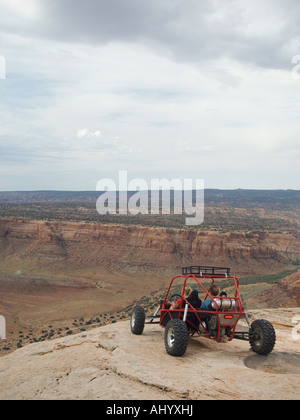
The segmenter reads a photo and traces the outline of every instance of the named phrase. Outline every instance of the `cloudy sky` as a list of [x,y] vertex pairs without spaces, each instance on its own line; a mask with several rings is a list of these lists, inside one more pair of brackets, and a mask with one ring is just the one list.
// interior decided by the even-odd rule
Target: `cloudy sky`
[[300,127],[299,123],[300,97],[300,0],[4,0],[0,1],[0,190],[95,190],[97,182],[103,178],[118,179],[118,171],[128,171],[128,178],[143,178],[148,182],[152,178],[204,179],[206,188],[300,189]]

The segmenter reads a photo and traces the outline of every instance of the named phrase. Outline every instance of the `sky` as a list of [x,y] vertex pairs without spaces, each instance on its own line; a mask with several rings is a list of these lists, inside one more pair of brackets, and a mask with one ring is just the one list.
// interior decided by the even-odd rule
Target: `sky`
[[53,190],[95,190],[99,180],[107,178],[117,181],[120,171],[127,171],[129,180],[140,178],[149,183],[151,179],[203,179],[206,188],[234,189],[300,189],[300,127],[299,123],[300,97],[300,2],[295,0],[28,0],[0,0],[0,191]]

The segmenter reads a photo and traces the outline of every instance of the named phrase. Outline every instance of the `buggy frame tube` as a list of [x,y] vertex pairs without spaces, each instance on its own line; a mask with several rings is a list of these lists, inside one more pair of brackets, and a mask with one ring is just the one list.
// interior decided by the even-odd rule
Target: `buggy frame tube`
[[[185,303],[185,307],[183,320],[186,321],[189,306],[192,310],[191,312],[195,314],[205,333],[205,336],[215,341],[219,341],[220,337],[221,327],[227,327],[231,328],[230,336],[228,337],[231,342],[235,337],[235,332],[237,324],[243,315],[247,318],[247,314],[243,310],[242,302],[239,291],[239,280],[235,276],[221,275],[203,274],[176,275],[171,281],[164,300],[161,307],[167,312],[163,315],[161,310],[160,321],[160,326],[162,326],[162,320],[168,313],[171,319],[173,319],[172,312],[179,313],[179,314],[183,312],[183,306],[179,309],[170,311],[170,310],[164,308],[172,286],[175,280],[179,278],[184,278],[184,281],[181,294],[182,298]],[[202,284],[198,279],[211,279],[212,281],[209,290],[212,286],[217,278],[221,280],[225,278],[229,280],[233,280],[235,288],[235,295],[234,299],[238,306],[238,311],[227,311],[225,312],[220,310],[216,301],[216,297],[213,297],[210,293]],[[203,311],[195,309],[186,299],[184,296],[184,291],[186,287],[187,280],[191,278],[195,280],[198,285],[199,285],[206,295],[205,300],[209,297],[215,304],[216,309],[214,312],[210,311]],[[200,318],[201,313],[205,315],[216,315],[218,319],[218,332],[216,338],[210,337],[208,332]],[[226,323],[220,321],[220,315],[236,316],[234,324],[230,323],[224,324]],[[237,333],[237,339],[247,339],[243,337],[249,333],[242,334]],[[188,321],[196,330],[199,336],[200,334],[199,329],[192,322]],[[219,297],[217,298],[222,300],[227,298]]]

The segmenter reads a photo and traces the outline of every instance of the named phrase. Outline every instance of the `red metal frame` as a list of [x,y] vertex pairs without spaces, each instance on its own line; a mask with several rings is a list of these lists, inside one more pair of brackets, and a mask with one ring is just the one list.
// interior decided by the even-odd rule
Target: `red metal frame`
[[[164,329],[163,320],[168,314],[172,320],[174,317],[183,319],[185,309],[183,304],[180,309],[170,310],[168,307],[168,296],[175,280],[182,277],[184,279],[181,298],[186,302],[188,301],[184,298],[184,292],[186,285],[188,279],[194,279],[206,294],[205,299],[210,299],[215,303],[216,311],[203,311],[200,309],[195,309],[189,302],[189,306],[187,314],[195,314],[202,328],[202,332],[187,318],[188,329],[206,338],[208,338],[214,341],[222,341],[221,333],[221,329],[225,327],[229,328],[228,341],[233,340],[237,324],[242,316],[245,315],[241,298],[239,292],[239,281],[237,277],[231,276],[204,274],[200,275],[196,274],[190,274],[186,275],[175,276],[171,281],[166,295],[161,308],[159,325]],[[211,279],[212,281],[209,290],[216,280],[233,280],[236,292],[234,297],[213,297],[199,279]],[[201,314],[202,316],[212,315],[216,315],[218,320],[218,331],[215,337],[210,336],[201,318]],[[216,299],[224,300],[229,299],[235,300],[237,309],[233,310],[219,310]]]

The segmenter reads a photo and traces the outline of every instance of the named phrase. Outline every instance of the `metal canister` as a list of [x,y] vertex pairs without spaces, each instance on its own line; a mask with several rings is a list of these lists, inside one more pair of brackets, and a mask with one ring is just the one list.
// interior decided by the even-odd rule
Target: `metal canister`
[[220,311],[222,304],[222,300],[220,298],[216,298],[212,301],[211,305],[214,310],[216,310],[216,304],[218,308]]
[[216,305],[218,306],[218,310],[222,310],[227,311],[231,310],[234,311],[236,307],[236,301],[235,299],[227,298],[222,298],[224,299],[219,298],[215,298],[214,301],[212,301],[211,305],[214,310],[216,310]]

